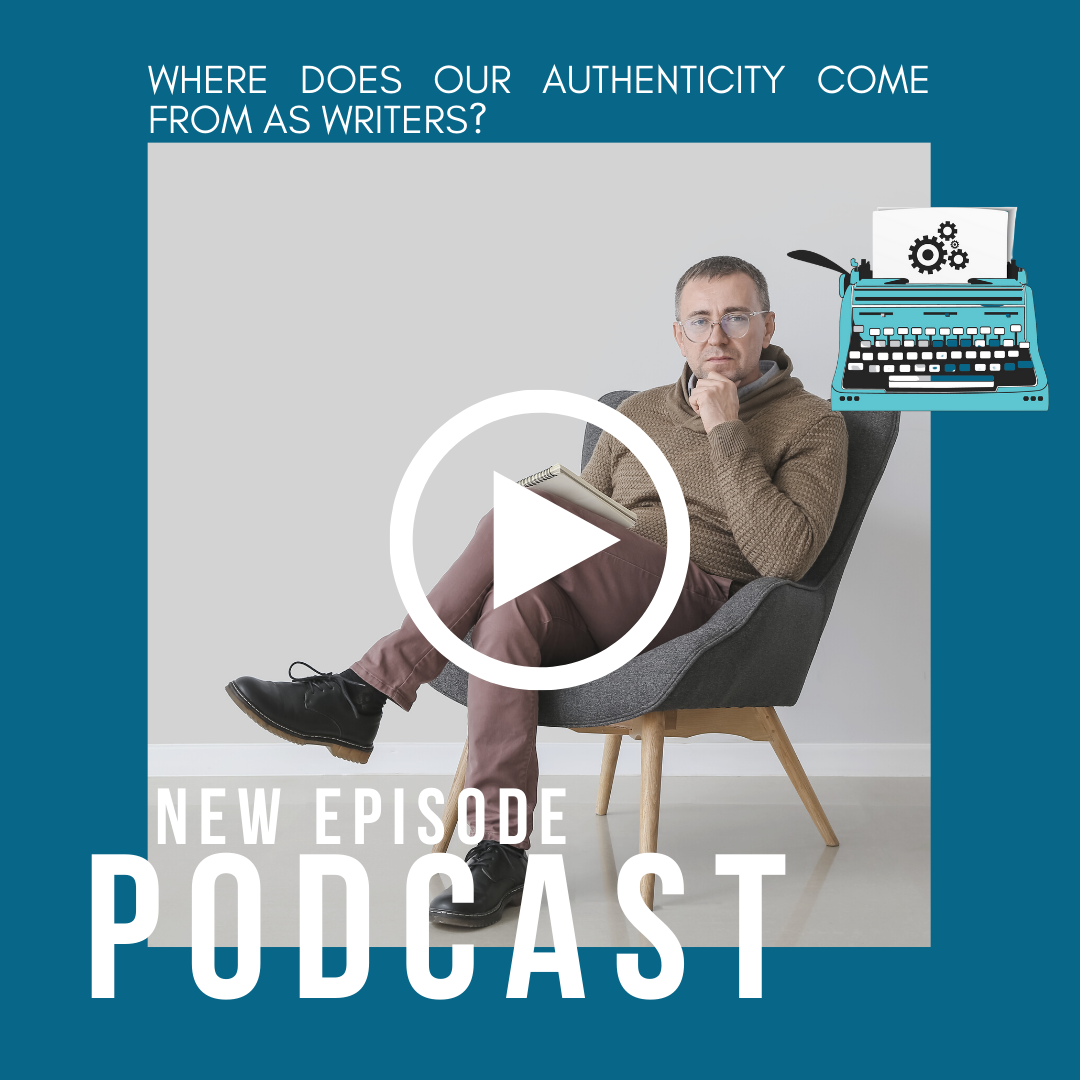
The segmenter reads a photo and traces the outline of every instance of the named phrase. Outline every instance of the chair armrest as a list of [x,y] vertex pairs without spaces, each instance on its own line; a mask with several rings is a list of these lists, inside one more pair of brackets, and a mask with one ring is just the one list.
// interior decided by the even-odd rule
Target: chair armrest
[[705,708],[790,704],[797,698],[824,623],[823,599],[817,591],[781,578],[757,578],[742,588],[701,627],[638,656],[605,678],[573,688],[540,694],[540,724],[547,726],[594,726],[622,722],[661,708]]

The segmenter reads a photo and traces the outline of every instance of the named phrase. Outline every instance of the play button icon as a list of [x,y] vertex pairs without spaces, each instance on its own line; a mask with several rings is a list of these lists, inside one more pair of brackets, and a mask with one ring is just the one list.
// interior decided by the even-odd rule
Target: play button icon
[[[390,558],[395,582],[408,613],[426,639],[444,657],[477,678],[493,684],[525,690],[555,690],[599,680],[641,653],[661,630],[678,601],[685,579],[690,553],[690,522],[679,482],[668,460],[648,435],[629,418],[598,401],[564,391],[529,390],[495,396],[462,410],[431,434],[408,465],[395,495],[390,524]],[[446,454],[476,430],[495,421],[538,413],[575,417],[608,432],[631,451],[655,482],[666,522],[667,555],[658,587],[642,618],[617,641],[591,656],[561,665],[533,667],[501,661],[473,649],[443,623],[426,596],[413,558],[413,530],[420,498],[429,479]],[[615,543],[617,537],[597,528],[501,476],[496,479],[493,597],[502,603]]]
[[494,562],[493,601],[496,608],[618,542],[619,538],[567,511],[550,501],[495,472],[494,477]]

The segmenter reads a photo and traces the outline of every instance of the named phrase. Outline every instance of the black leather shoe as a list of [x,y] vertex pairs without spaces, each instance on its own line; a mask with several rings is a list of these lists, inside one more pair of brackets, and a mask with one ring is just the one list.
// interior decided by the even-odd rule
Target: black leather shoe
[[440,924],[469,927],[483,927],[499,922],[506,906],[520,906],[527,865],[527,855],[524,850],[484,839],[466,855],[466,863],[471,869],[475,900],[471,903],[455,903],[452,899],[452,888],[442,892],[431,901],[430,920]]
[[[244,676],[228,684],[227,693],[237,706],[262,727],[281,738],[295,743],[325,745],[334,756],[362,764],[368,761],[380,723],[386,696],[361,680],[354,682],[340,674],[324,673],[303,662],[294,662],[289,669],[290,682],[271,682]],[[297,664],[315,672],[314,676],[295,678],[290,673]]]

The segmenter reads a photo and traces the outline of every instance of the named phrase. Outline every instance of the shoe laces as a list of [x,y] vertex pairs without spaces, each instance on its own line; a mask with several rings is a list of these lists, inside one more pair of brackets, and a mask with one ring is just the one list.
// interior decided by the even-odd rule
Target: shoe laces
[[465,862],[469,865],[490,865],[503,851],[504,846],[495,840],[482,840],[479,844],[471,849],[465,857]]
[[[356,719],[360,719],[361,713],[351,694],[347,691],[346,682],[342,676],[336,673],[323,672],[306,662],[300,661],[295,661],[289,666],[288,674],[291,681],[309,686],[313,689],[340,689],[349,705]],[[301,677],[293,676],[292,671],[295,666],[302,666],[315,673],[311,676]]]

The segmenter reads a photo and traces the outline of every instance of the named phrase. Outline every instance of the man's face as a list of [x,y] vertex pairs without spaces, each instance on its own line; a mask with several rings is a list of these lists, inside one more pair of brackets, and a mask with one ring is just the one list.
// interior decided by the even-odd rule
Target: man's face
[[693,373],[701,379],[711,372],[723,375],[740,387],[755,381],[760,376],[759,361],[762,350],[770,343],[775,326],[773,313],[752,316],[747,334],[740,338],[730,338],[719,324],[722,317],[729,313],[758,311],[762,307],[754,283],[745,273],[735,273],[713,279],[694,279],[684,286],[680,303],[680,319],[684,324],[695,315],[706,318],[715,324],[707,341],[696,343],[688,339],[679,323],[674,324],[675,338]]

